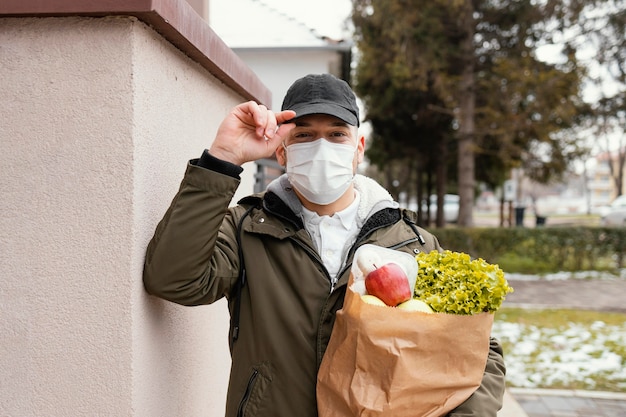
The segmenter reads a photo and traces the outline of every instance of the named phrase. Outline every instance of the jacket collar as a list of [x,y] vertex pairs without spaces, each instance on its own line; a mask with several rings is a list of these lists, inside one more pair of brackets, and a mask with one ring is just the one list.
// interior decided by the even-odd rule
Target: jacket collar
[[[356,189],[360,194],[360,202],[357,213],[357,223],[360,228],[372,214],[386,208],[399,208],[398,203],[394,201],[388,191],[371,178],[357,174],[354,178],[354,185]],[[302,205],[288,179],[287,174],[284,174],[270,183],[267,190],[266,197],[273,194],[284,203],[283,209],[288,209],[292,211],[294,215],[300,218],[302,210]],[[263,203],[268,208],[267,203]]]
[[[361,200],[357,211],[357,225],[361,229],[357,241],[367,235],[372,231],[398,221],[401,216],[398,203],[394,201],[389,192],[371,178],[360,175],[355,175],[355,188],[359,191]],[[262,206],[264,210],[294,225],[297,230],[304,228],[301,214],[302,210],[302,205],[299,200],[289,182],[286,173],[270,183],[265,193],[246,197],[239,201],[239,204],[252,204]]]

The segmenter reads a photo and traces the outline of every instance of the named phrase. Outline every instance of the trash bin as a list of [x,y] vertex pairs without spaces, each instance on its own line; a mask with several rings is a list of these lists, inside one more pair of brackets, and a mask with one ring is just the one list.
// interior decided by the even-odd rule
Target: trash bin
[[540,227],[545,225],[546,223],[546,217],[542,216],[536,216],[536,227]]
[[515,210],[515,222],[516,226],[523,226],[523,222],[524,218],[525,207],[516,207]]

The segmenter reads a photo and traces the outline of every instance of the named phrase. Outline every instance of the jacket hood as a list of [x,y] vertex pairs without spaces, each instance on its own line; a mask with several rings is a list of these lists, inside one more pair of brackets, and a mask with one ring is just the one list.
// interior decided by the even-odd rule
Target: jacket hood
[[[357,213],[357,222],[360,227],[373,214],[383,209],[390,208],[398,208],[399,204],[395,201],[388,191],[374,180],[363,175],[358,174],[353,178],[355,189],[360,193],[360,201]],[[267,191],[274,193],[299,217],[301,217],[302,209],[302,205],[288,179],[287,174],[283,174],[268,185]]]

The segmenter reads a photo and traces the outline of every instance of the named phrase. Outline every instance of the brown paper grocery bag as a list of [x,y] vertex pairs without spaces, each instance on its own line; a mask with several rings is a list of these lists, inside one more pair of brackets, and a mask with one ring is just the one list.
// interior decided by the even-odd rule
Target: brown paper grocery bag
[[391,307],[368,304],[362,301],[360,295],[347,288],[343,309],[338,311],[331,337],[318,374],[317,395],[319,417],[384,417],[420,417],[443,416],[466,400],[480,385],[488,356],[490,335],[494,314],[485,313],[474,315],[431,314],[405,311]]

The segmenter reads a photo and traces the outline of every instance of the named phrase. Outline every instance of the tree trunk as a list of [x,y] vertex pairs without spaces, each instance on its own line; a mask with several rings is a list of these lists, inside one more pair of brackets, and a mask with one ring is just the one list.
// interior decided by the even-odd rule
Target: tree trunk
[[425,215],[422,202],[424,194],[424,186],[423,184],[425,171],[423,167],[424,166],[423,159],[418,154],[415,158],[417,162],[415,166],[416,180],[415,182],[416,186],[416,200],[418,217],[417,219],[418,225],[423,226],[425,225]]
[[465,0],[463,23],[465,36],[462,41],[463,71],[461,76],[459,125],[458,170],[459,195],[460,199],[458,224],[462,227],[473,227],[473,210],[475,186],[475,168],[474,145],[475,125],[474,121],[475,115],[474,47],[473,42],[475,28],[473,16],[473,8],[470,0]]
[[618,150],[617,154],[618,164],[616,172],[616,184],[617,196],[621,196],[624,191],[624,168],[626,160],[626,149],[623,147]]
[[436,179],[437,201],[436,226],[440,228],[445,226],[446,222],[444,212],[444,194],[446,193],[447,175],[447,141],[444,136],[438,140],[438,151],[436,161]]

